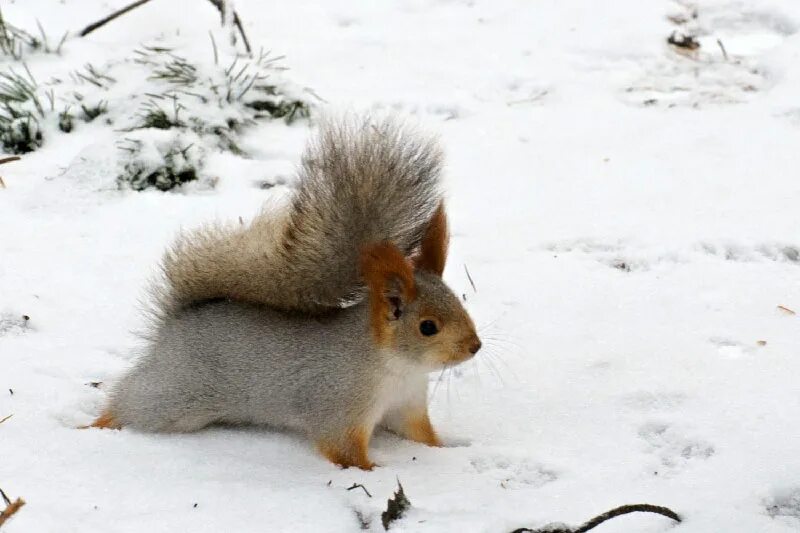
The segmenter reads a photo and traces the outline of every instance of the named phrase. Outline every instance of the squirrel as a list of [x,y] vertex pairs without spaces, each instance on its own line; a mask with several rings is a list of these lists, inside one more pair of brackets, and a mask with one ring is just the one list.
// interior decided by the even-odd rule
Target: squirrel
[[191,432],[213,424],[253,424],[292,429],[307,435],[326,458],[343,467],[374,468],[367,451],[374,428],[381,426],[405,438],[432,446],[443,446],[428,417],[428,373],[471,359],[482,346],[472,320],[443,279],[449,237],[439,181],[443,157],[435,142],[388,119],[378,122],[325,122],[303,156],[295,190],[288,204],[276,214],[262,213],[248,227],[217,226],[180,237],[162,261],[163,280],[154,287],[154,320],[143,355],[112,389],[107,406],[90,427],[115,428],[128,427],[147,432]]

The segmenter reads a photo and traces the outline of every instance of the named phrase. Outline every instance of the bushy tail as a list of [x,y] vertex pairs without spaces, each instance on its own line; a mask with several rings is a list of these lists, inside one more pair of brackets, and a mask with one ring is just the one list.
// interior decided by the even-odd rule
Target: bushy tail
[[443,155],[434,140],[390,119],[375,121],[325,121],[303,156],[296,189],[288,204],[282,208],[262,213],[248,226],[215,226],[182,236],[166,254],[163,263],[163,281],[156,286],[156,310],[160,315],[171,314],[194,303],[220,297],[267,305],[278,309],[319,314],[358,298],[365,290],[358,270],[360,249],[366,244],[381,241],[392,241],[408,256],[418,248],[425,229],[442,200],[439,181]]

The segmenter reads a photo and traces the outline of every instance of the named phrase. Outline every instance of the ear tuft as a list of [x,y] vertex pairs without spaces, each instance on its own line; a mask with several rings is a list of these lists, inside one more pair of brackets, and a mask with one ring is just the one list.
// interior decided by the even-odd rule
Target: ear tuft
[[402,315],[404,306],[416,298],[416,288],[411,265],[396,246],[389,242],[381,242],[363,247],[361,253],[360,262],[361,272],[370,292],[370,322],[374,339],[379,346],[390,346],[394,340],[390,322],[398,320]]
[[402,253],[395,245],[389,242],[381,242],[366,246],[362,249],[360,261],[362,276],[373,295],[382,299],[399,298],[404,305],[416,298],[416,289],[411,266]]
[[441,202],[428,224],[421,242],[419,255],[415,261],[416,268],[434,273],[441,277],[445,267],[448,252],[449,238],[444,202]]

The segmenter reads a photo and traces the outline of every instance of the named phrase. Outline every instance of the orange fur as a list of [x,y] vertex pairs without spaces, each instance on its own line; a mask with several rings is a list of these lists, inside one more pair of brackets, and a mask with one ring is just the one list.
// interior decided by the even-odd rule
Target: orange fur
[[413,441],[423,443],[430,446],[441,447],[443,444],[433,428],[426,409],[410,411],[404,415],[403,436]]
[[345,468],[353,466],[357,467],[363,470],[372,470],[376,465],[368,459],[368,448],[371,432],[364,428],[358,426],[347,431],[340,439],[334,440],[324,440],[317,443],[318,448],[323,455],[329,460],[334,463]]
[[[362,275],[370,291],[370,317],[372,333],[378,346],[388,346],[391,342],[391,330],[388,323],[391,318],[391,303],[388,297],[393,296],[392,291],[399,290],[397,296],[405,303],[413,301],[416,297],[416,288],[411,266],[402,253],[395,245],[389,242],[380,242],[362,248],[360,264]],[[393,283],[400,283],[395,288]]]
[[449,235],[444,203],[441,202],[433,216],[429,222],[421,243],[419,255],[415,262],[416,267],[420,269],[429,271],[441,276],[444,270],[448,253],[449,239]]
[[111,414],[107,412],[103,412],[89,427],[105,429],[119,429],[122,427]]

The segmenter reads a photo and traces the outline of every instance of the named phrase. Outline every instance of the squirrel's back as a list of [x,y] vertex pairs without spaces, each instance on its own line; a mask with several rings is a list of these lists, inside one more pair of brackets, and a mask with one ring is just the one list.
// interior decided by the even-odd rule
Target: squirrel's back
[[156,312],[162,317],[172,315],[191,304],[217,298],[262,304],[276,309],[317,314],[327,312],[363,295],[364,285],[358,270],[359,255],[364,244],[385,241],[393,242],[408,257],[418,248],[426,227],[442,201],[439,180],[443,156],[435,140],[391,119],[377,121],[348,119],[324,122],[304,153],[294,193],[286,206],[260,215],[247,226],[212,226],[182,236],[165,255],[162,265],[164,279],[155,286]]

